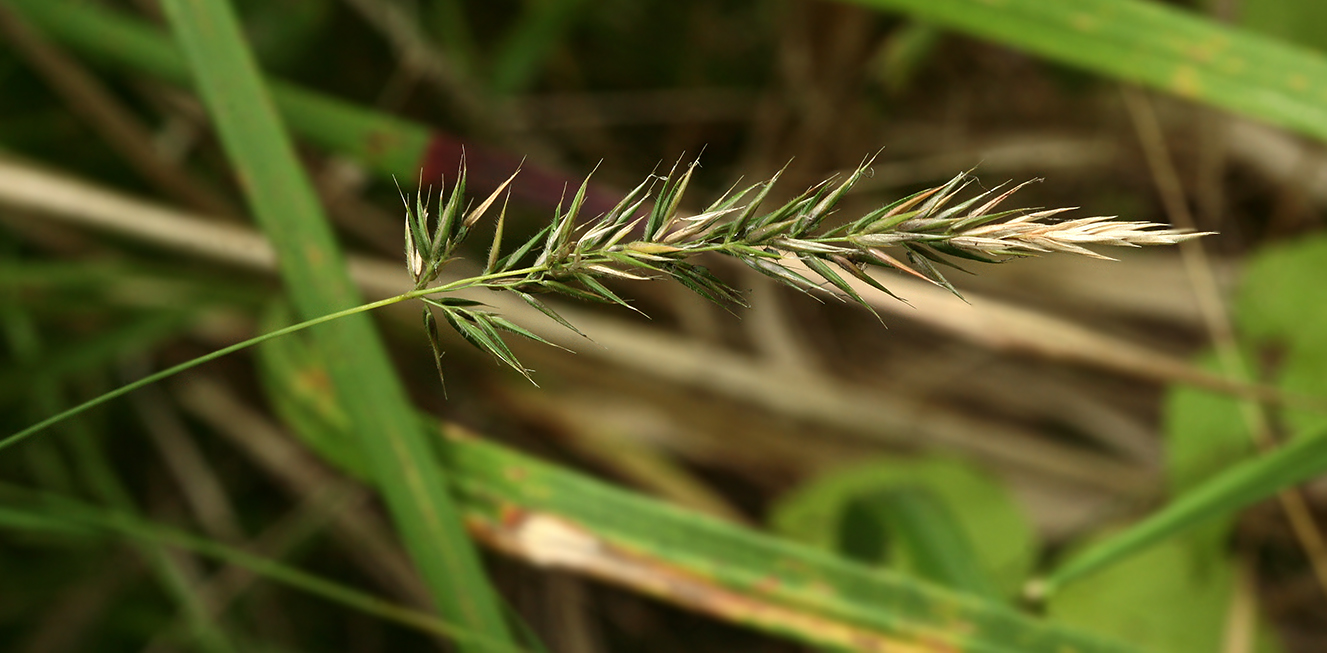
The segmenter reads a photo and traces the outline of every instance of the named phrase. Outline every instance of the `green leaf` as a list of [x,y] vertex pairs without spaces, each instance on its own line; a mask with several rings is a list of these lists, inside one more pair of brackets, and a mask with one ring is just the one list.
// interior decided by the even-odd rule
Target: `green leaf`
[[[829,472],[804,484],[777,502],[771,511],[771,527],[777,532],[798,541],[827,550],[837,550],[847,507],[853,502],[903,488],[922,488],[952,516],[957,533],[953,537],[980,544],[972,552],[979,574],[989,579],[1000,596],[1012,597],[1019,591],[1036,558],[1036,544],[1031,526],[1007,490],[982,472],[961,461],[943,458],[900,459],[881,458]],[[925,573],[917,565],[928,565],[915,554],[890,561],[916,573]],[[924,542],[926,535],[914,539]]]
[[869,563],[882,563],[888,558],[894,558],[896,566],[925,580],[994,601],[1003,600],[986,571],[981,568],[975,547],[945,503],[929,488],[917,486],[898,486],[852,497],[844,507],[840,525],[840,549],[847,555]]
[[[1179,496],[1236,463],[1247,459],[1257,453],[1238,399],[1197,388],[1175,385],[1167,391],[1164,407],[1165,463],[1169,494]],[[1197,359],[1198,366],[1216,373],[1222,372],[1216,356],[1209,354]],[[1243,353],[1246,358],[1254,353],[1247,351]]]
[[275,560],[254,555],[248,552],[180,530],[50,494],[40,494],[27,489],[0,485],[0,527],[27,529],[36,528],[82,538],[112,534],[147,546],[182,549],[253,573],[264,578],[381,619],[435,636],[443,636],[472,645],[474,649],[489,652],[525,650],[509,643],[484,639],[471,632],[425,613],[395,605],[383,599],[311,574]]
[[[1281,353],[1273,378],[1282,390],[1310,396],[1327,397],[1327,378],[1321,373],[1327,361],[1327,303],[1322,302],[1320,284],[1316,281],[1327,262],[1327,237],[1318,235],[1264,248],[1251,257],[1245,268],[1236,303],[1235,317],[1240,328],[1260,345],[1273,348]],[[1327,416],[1320,411],[1287,408],[1281,418],[1294,431],[1305,432],[1327,427]]]
[[[1220,553],[1200,552],[1186,539],[1174,539],[1122,562],[1083,582],[1067,587],[1047,604],[1048,615],[1057,622],[1104,635],[1121,638],[1155,653],[1215,653],[1225,650],[1226,629],[1219,626],[1229,622],[1232,597],[1236,590],[1234,565]],[[1255,650],[1264,653],[1279,650],[1270,640],[1264,626]]]
[[59,383],[92,372],[106,369],[130,355],[139,355],[185,332],[197,317],[196,309],[165,311],[134,317],[122,324],[105,325],[92,335],[68,343],[63,347],[40,357],[40,365],[35,362],[20,366],[9,366],[0,377],[0,389],[10,396],[32,389],[34,383]]
[[554,0],[549,2],[525,3],[516,21],[507,31],[491,58],[489,85],[499,95],[509,95],[525,89],[536,76],[542,66],[553,57],[554,51],[565,37],[568,28],[584,10],[586,3],[582,0]]

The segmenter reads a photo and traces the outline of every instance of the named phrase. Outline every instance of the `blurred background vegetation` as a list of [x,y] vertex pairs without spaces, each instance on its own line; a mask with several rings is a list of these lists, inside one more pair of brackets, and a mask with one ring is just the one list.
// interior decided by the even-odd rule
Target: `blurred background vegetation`
[[[535,232],[595,166],[585,211],[600,214],[649,173],[704,152],[689,194],[699,209],[739,179],[759,180],[786,166],[787,195],[881,153],[846,207],[871,209],[974,168],[985,186],[1037,177],[1020,202],[1221,232],[1190,248],[1117,253],[1120,263],[1054,256],[951,275],[968,302],[901,275],[885,284],[912,304],[875,299],[887,328],[856,305],[814,301],[719,260],[715,272],[750,292],[754,309],[733,315],[669,283],[613,285],[652,319],[611,307],[573,306],[565,313],[595,341],[561,338],[579,353],[513,342],[540,388],[444,333],[445,397],[414,308],[374,315],[390,359],[336,336],[287,336],[154,386],[0,452],[0,648],[7,651],[674,651],[910,650],[923,651],[1315,651],[1327,649],[1327,550],[1320,537],[1327,485],[1293,485],[1327,468],[1321,441],[1327,380],[1327,303],[1321,300],[1327,133],[1327,10],[1311,0],[1212,0],[1195,4],[1126,0],[654,2],[387,0],[0,0],[0,419],[7,434],[131,380],[352,299],[348,278],[370,299],[404,291],[399,190],[451,180],[464,151],[473,194],[485,196],[523,162],[505,225],[512,243]],[[413,405],[378,432],[360,401],[398,383]],[[243,94],[256,77],[230,57],[246,46],[263,69],[282,138],[264,137],[265,98]],[[293,277],[293,252],[316,239],[323,212],[347,258],[315,256]],[[498,303],[504,313],[544,335],[558,327],[531,309]],[[261,154],[289,135],[301,166]],[[500,622],[468,612],[492,586]],[[207,21],[234,9],[244,41]],[[389,363],[396,374],[354,376],[355,362]],[[456,512],[482,550],[482,569],[469,558]],[[417,473],[450,489],[410,494]],[[1129,526],[1160,514],[1160,536]],[[322,211],[296,201],[306,186],[316,191]],[[1267,453],[1286,441],[1303,447],[1278,460]],[[486,256],[479,237],[459,271]],[[264,230],[282,255],[280,278]]]

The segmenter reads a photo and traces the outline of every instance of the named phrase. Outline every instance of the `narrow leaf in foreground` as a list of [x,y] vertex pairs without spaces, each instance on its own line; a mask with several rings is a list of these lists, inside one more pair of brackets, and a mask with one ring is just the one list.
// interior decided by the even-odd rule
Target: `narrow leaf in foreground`
[[[278,254],[281,272],[298,312],[307,319],[332,314],[363,303],[350,279],[342,254],[269,95],[229,2],[222,0],[166,0],[161,4],[229,159],[233,162],[251,207]],[[407,393],[391,365],[383,341],[367,315],[355,314],[324,326],[316,335],[329,352],[329,373],[354,427],[354,433],[405,544],[445,619],[499,643],[512,641],[507,621],[465,528],[442,470],[430,461],[432,446],[419,431]],[[479,651],[462,643],[462,650]]]

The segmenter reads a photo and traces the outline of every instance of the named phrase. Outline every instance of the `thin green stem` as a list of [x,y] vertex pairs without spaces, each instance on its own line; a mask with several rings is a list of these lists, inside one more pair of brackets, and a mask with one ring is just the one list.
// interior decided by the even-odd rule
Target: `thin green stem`
[[549,270],[549,266],[541,265],[462,279],[437,286],[416,289],[402,294],[328,314],[289,326],[242,341],[160,371],[101,395],[50,417],[19,432],[0,440],[0,450],[10,447],[51,426],[148,385],[165,379],[203,364],[263,342],[348,316],[373,310],[420,297],[484,285],[491,281],[528,275]]
[[155,373],[106,393],[48,418],[0,441],[0,450],[16,444],[48,427],[145,386],[259,343],[351,315],[368,311],[390,305],[439,290],[435,288],[419,290],[350,308],[286,327],[245,340]]
[[19,432],[0,440],[0,450],[10,447],[51,426],[148,385],[165,379],[203,364],[263,342],[348,316],[373,310],[424,296],[484,285],[488,282],[506,278],[519,277],[547,270],[549,266],[533,266],[525,268],[463,279],[433,287],[417,289],[402,294],[328,314],[289,326],[242,341],[160,371],[101,395],[50,417]]

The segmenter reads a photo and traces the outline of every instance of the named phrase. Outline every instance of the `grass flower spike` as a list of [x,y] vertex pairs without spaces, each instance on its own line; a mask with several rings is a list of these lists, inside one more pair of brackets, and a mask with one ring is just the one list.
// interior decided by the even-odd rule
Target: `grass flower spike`
[[[644,280],[669,277],[704,297],[723,305],[746,305],[743,294],[694,260],[701,253],[725,254],[787,286],[808,293],[819,291],[849,298],[870,310],[870,306],[845,279],[845,274],[894,295],[866,270],[872,266],[890,268],[925,279],[956,293],[940,267],[958,268],[953,258],[993,263],[1053,251],[1109,259],[1087,247],[1169,245],[1205,235],[1147,222],[1125,222],[1102,216],[1061,221],[1060,214],[1073,209],[1001,209],[1001,205],[1028,182],[1000,192],[999,188],[959,201],[959,197],[975,179],[967,173],[829,229],[821,227],[858,180],[869,172],[869,159],[850,174],[819,183],[775,208],[764,204],[779,175],[736,192],[736,186],[697,214],[686,216],[679,210],[697,163],[643,181],[607,213],[583,222],[580,215],[589,182],[588,177],[568,203],[558,205],[551,222],[522,245],[502,254],[506,204],[498,218],[483,274],[458,285],[511,292],[569,329],[576,328],[537,297],[542,294],[558,294],[635,309],[601,281],[605,279]],[[406,200],[406,265],[422,294],[478,220],[513,180],[509,179],[462,219],[466,173],[463,162],[457,179],[431,231],[427,202],[418,198],[413,209]],[[487,309],[478,301],[425,296],[424,321],[437,359],[441,354],[433,308],[468,342],[530,378],[501,337],[503,332],[548,342]],[[819,278],[813,279],[787,264],[798,259]],[[456,282],[437,291],[459,289]]]

